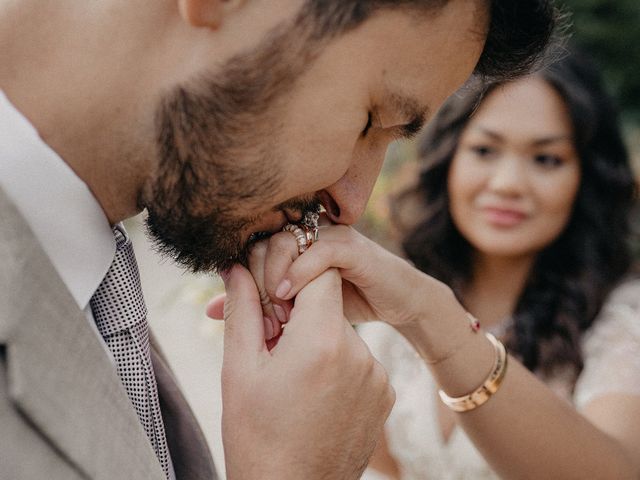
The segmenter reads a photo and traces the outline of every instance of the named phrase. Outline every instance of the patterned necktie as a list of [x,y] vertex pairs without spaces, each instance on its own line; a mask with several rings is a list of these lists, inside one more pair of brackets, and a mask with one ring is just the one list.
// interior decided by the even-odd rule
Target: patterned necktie
[[131,242],[117,226],[113,229],[116,240],[116,250],[115,257],[106,275],[91,299],[90,303],[97,327],[114,357],[118,374],[155,451],[167,478],[171,478],[172,469],[160,408],[156,382],[151,362],[147,313],[142,293],[138,269]]

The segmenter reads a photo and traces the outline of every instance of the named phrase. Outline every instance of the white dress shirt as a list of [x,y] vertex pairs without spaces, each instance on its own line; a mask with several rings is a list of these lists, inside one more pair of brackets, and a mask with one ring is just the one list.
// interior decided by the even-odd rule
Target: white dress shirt
[[[12,105],[4,93],[0,89],[0,187],[8,196],[25,219],[69,291],[84,314],[115,368],[115,359],[97,328],[89,302],[108,271],[114,258],[116,247],[112,228],[103,210],[87,185],[82,181],[62,158],[43,141],[29,120]],[[170,478],[175,480],[175,473],[170,462]]]
[[9,101],[0,90],[0,186],[21,213],[79,307],[84,313],[106,352],[111,356],[95,324],[89,302],[113,261],[115,250],[115,240],[106,215],[86,184],[77,176],[64,160],[43,141],[34,127]]

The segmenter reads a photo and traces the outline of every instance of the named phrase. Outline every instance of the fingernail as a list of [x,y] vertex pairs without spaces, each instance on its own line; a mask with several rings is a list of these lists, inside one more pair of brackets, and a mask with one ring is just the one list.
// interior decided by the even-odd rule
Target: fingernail
[[285,279],[279,285],[276,290],[276,296],[279,298],[284,299],[288,299],[286,298],[287,294],[291,291],[292,285],[290,281]]
[[273,304],[273,308],[276,315],[280,323],[282,324],[287,322],[287,318],[286,313],[283,307],[277,304]]
[[271,340],[274,336],[272,321],[268,317],[264,317],[263,320],[264,320],[265,334],[265,340]]

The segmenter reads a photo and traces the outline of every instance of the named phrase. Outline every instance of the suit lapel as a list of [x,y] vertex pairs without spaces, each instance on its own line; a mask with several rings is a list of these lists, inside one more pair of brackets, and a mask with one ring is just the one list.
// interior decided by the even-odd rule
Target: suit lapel
[[88,477],[95,479],[163,479],[164,474],[114,368],[90,326],[21,216],[0,189],[0,215],[3,225],[0,231],[0,254],[3,264],[0,274],[0,343],[5,343],[9,393],[16,406],[52,444],[55,448]]
[[216,480],[217,476],[209,448],[205,438],[190,407],[187,403],[161,353],[152,340],[151,358],[157,382],[160,404],[163,417],[168,444],[177,478],[181,480]]

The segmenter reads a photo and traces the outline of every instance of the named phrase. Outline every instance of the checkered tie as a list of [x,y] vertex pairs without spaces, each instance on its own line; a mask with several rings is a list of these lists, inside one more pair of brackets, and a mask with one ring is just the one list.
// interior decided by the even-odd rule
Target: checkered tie
[[118,374],[156,453],[167,478],[171,478],[172,467],[160,408],[156,382],[151,361],[146,307],[143,298],[138,270],[131,241],[117,226],[113,230],[116,240],[116,250],[115,257],[107,274],[91,299],[90,303],[97,327],[114,357]]

